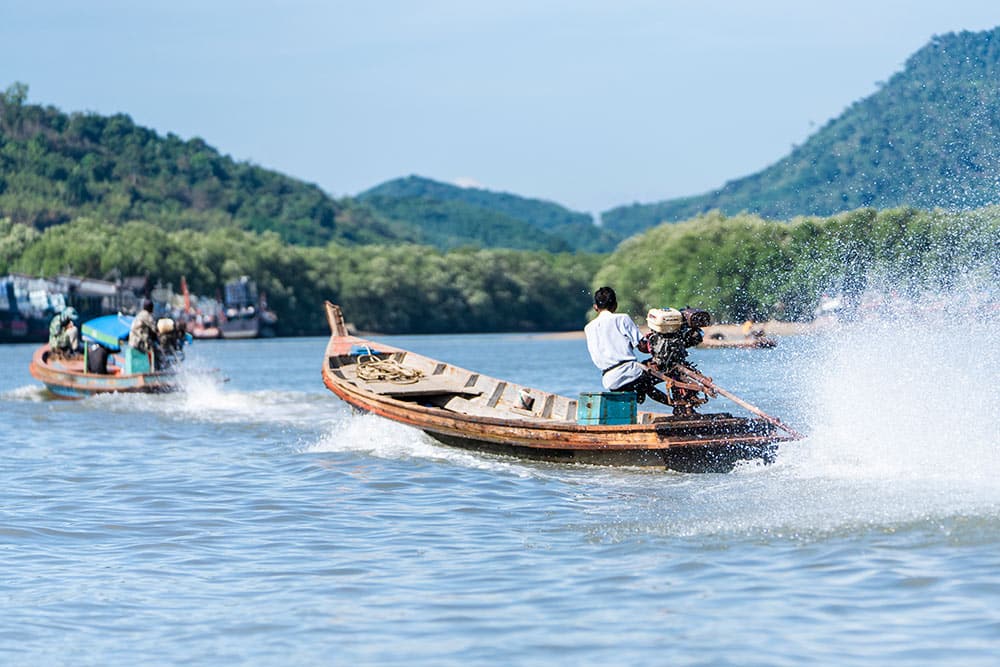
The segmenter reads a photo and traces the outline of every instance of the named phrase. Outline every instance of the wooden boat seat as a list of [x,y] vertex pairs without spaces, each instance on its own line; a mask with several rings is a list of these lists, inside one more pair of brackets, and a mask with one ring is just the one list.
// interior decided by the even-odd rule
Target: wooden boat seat
[[447,410],[466,415],[504,419],[537,420],[537,416],[527,411],[521,410],[516,411],[493,407],[458,395],[449,398],[439,405]]
[[466,387],[461,378],[445,376],[427,376],[414,383],[406,384],[400,384],[388,382],[367,382],[359,379],[355,379],[356,384],[376,393],[396,398],[403,398],[439,395],[453,395],[476,396],[481,395],[481,391],[471,387]]
[[[83,374],[87,372],[84,364],[83,357],[67,359],[56,358],[51,360],[46,359],[51,367],[69,372]],[[109,358],[107,368],[107,372],[101,375],[108,376],[114,376],[122,374],[122,367],[114,363],[113,359]]]

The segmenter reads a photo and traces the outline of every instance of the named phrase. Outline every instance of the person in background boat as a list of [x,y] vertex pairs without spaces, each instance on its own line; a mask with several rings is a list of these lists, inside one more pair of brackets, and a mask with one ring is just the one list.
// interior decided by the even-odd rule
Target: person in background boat
[[75,309],[71,307],[65,307],[51,319],[49,331],[49,347],[54,354],[66,358],[74,356],[79,353],[79,331],[75,324],[78,315]]
[[146,354],[153,353],[157,338],[156,325],[152,315],[153,307],[153,302],[148,299],[144,301],[142,309],[134,317],[130,330],[128,341],[129,346]]
[[634,391],[637,396],[637,402],[642,403],[647,396],[660,403],[670,404],[669,396],[654,386],[660,381],[649,373],[645,366],[636,359],[636,351],[647,352],[640,347],[642,339],[637,325],[628,315],[615,313],[618,305],[615,290],[606,286],[597,290],[594,295],[594,308],[598,315],[585,328],[587,344],[592,361],[602,373],[602,384],[608,391]]

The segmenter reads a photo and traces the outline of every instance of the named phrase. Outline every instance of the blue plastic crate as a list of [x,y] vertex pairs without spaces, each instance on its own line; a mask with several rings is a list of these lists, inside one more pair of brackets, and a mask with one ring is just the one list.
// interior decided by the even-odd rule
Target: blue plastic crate
[[152,371],[149,355],[128,346],[124,346],[122,352],[124,359],[124,366],[123,373],[127,375],[133,374],[148,373]]
[[636,394],[632,392],[605,392],[601,393],[581,393],[578,400],[577,409],[577,424],[592,424],[611,425],[632,424],[636,422],[637,409],[636,404]]

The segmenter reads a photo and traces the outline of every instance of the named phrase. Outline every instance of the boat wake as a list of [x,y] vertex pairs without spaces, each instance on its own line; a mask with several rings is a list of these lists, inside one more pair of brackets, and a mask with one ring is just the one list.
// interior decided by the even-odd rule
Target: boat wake
[[[1000,374],[1000,314],[995,307],[976,307],[978,293],[927,296],[902,303],[887,298],[891,307],[838,325],[815,340],[813,361],[805,369],[803,414],[810,415],[809,438],[782,446],[773,466],[743,466],[730,478],[709,483],[719,500],[752,504],[759,518],[743,517],[737,525],[792,532],[834,530],[847,526],[887,527],[902,523],[951,520],[957,517],[998,518],[1000,510],[1000,420],[1000,387],[995,380]],[[700,527],[726,525],[710,521]]]
[[47,400],[51,397],[48,393],[45,387],[39,384],[33,384],[15,388],[0,394],[0,400],[20,401],[39,402]]
[[306,446],[302,451],[308,453],[337,452],[351,452],[388,460],[411,459],[442,462],[467,468],[494,471],[506,471],[519,476],[527,476],[531,473],[518,461],[504,457],[468,452],[439,444],[419,430],[374,415],[349,413],[332,425],[326,434],[313,444]]
[[989,482],[1000,475],[1000,387],[995,379],[1000,375],[1000,312],[993,310],[972,311],[951,304],[970,304],[968,295],[953,295],[947,299],[926,297],[905,307],[840,325],[816,341],[819,352],[809,373],[807,414],[812,415],[811,438],[801,447],[787,447],[783,462],[800,469],[803,475],[852,479],[933,481],[970,483]]
[[169,420],[228,425],[250,425],[288,427],[309,430],[324,427],[344,411],[330,408],[329,402],[323,394],[297,391],[263,390],[249,391],[232,389],[206,376],[194,375],[184,379],[181,391],[168,394],[104,394],[83,400],[111,414],[126,414],[141,412],[160,415]]

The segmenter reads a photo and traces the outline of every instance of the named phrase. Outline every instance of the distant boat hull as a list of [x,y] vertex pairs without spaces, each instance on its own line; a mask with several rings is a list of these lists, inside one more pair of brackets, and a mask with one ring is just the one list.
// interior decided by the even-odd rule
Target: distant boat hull
[[707,338],[698,345],[699,348],[708,349],[719,348],[742,349],[769,349],[777,346],[775,339],[767,337],[750,337],[742,339],[719,339]]
[[187,329],[194,339],[217,339],[221,337],[221,333],[218,327],[212,327],[194,326]]
[[[726,471],[738,461],[749,459],[771,460],[779,443],[797,439],[781,432],[764,420],[737,417],[724,413],[679,417],[640,411],[634,424],[611,425],[579,424],[576,420],[577,400],[503,381],[387,345],[348,335],[339,307],[327,303],[327,313],[332,332],[323,365],[323,381],[330,391],[359,411],[372,413],[419,429],[446,445],[543,461],[608,465],[647,466],[685,471]],[[358,375],[359,349],[377,350],[380,358],[403,363],[424,373],[418,381],[408,384],[365,381]],[[526,393],[534,398],[531,408],[518,407],[519,397]]]
[[49,323],[48,319],[32,318],[27,318],[5,312],[0,315],[0,343],[36,343],[48,341],[49,330]]
[[53,359],[47,344],[36,350],[29,368],[33,377],[42,382],[51,393],[62,398],[79,399],[100,394],[121,392],[144,393],[163,393],[177,391],[180,387],[176,373],[168,371],[160,371],[144,373],[124,374],[120,366],[113,366],[108,374],[97,374],[85,372],[82,358],[70,360]]
[[260,325],[258,317],[232,319],[224,321],[219,324],[219,330],[221,338],[226,339],[250,339],[258,337],[260,332]]

